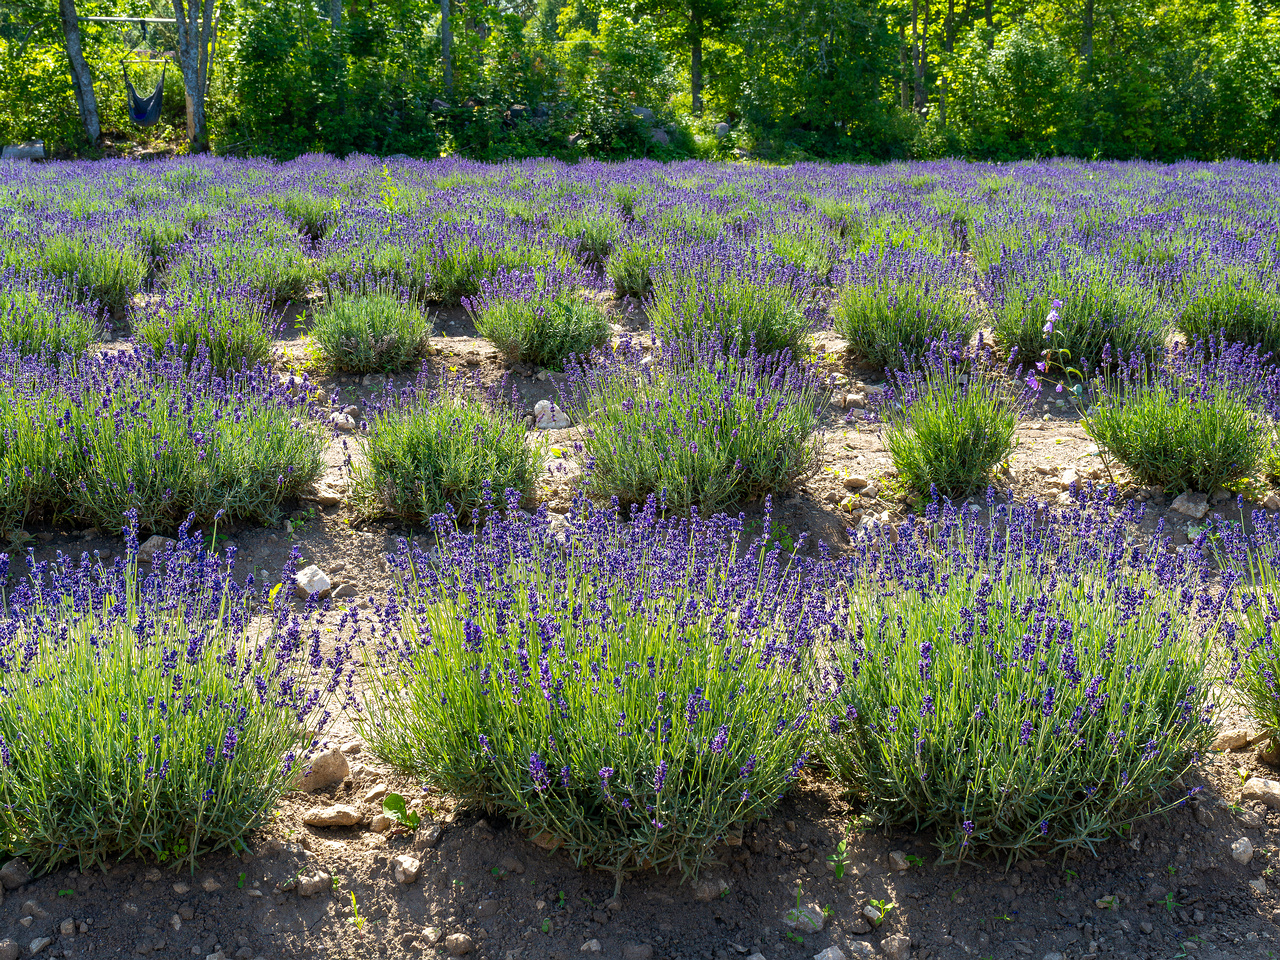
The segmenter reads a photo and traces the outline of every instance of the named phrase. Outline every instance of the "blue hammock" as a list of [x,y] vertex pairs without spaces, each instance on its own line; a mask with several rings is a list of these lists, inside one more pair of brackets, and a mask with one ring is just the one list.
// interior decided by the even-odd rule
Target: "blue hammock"
[[140,97],[130,81],[126,65],[122,63],[128,95],[128,108],[130,120],[141,127],[149,127],[155,125],[159,120],[162,106],[164,82],[167,71],[167,61],[162,68],[162,74],[153,93],[148,97]]

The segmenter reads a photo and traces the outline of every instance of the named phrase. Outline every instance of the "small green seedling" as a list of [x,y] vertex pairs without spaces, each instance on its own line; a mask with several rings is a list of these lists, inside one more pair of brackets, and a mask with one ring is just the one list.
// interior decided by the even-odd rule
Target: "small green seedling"
[[367,920],[360,916],[357,902],[355,892],[351,890],[350,895],[353,908],[353,917],[348,919],[353,925],[358,932],[362,930]]
[[891,901],[871,899],[869,904],[878,912],[878,916],[874,921],[874,925],[879,926],[884,921],[892,910],[896,907],[896,903]]
[[837,879],[843,879],[846,867],[846,859],[848,844],[847,839],[843,839],[837,844],[835,853],[828,856],[827,860],[832,866],[833,871]]
[[551,933],[552,925],[550,918],[544,918],[541,923],[541,930],[543,934]]
[[923,866],[924,862],[923,858],[917,855],[906,855],[905,860],[910,866]]
[[59,890],[57,895],[60,897],[65,896],[74,896],[76,892],[70,889],[66,889],[62,890]]
[[238,877],[237,888],[239,889],[243,889],[245,884],[246,878],[246,872],[241,872]]
[[557,895],[557,907],[563,909],[565,905],[565,894],[563,890],[560,890]]
[[1167,893],[1161,902],[1165,907],[1169,913],[1173,913],[1174,911],[1179,905],[1175,900],[1173,893]]
[[804,938],[794,932],[788,931],[786,934],[786,938],[802,946],[804,943]]
[[420,815],[415,811],[408,810],[403,796],[396,793],[388,793],[383,800],[383,814],[394,823],[405,830],[411,831],[416,830],[421,821]]

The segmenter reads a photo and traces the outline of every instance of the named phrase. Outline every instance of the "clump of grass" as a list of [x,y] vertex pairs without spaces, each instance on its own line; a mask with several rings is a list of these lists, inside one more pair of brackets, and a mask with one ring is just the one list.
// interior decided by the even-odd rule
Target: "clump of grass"
[[323,439],[301,421],[307,405],[263,367],[219,377],[199,351],[193,364],[175,352],[159,357],[140,351],[89,356],[73,369],[59,369],[37,359],[0,358],[0,413],[8,427],[0,436],[0,529],[11,530],[33,515],[71,519],[117,533],[128,510],[136,510],[143,529],[170,532],[190,515],[203,524],[221,513],[232,519],[273,523],[282,500],[295,497],[320,475]]
[[230,559],[205,553],[200,535],[187,535],[147,573],[137,562],[136,517],[130,517],[126,558],[105,567],[85,556],[78,564],[66,558],[44,565],[7,593],[3,626],[5,655],[0,657],[0,823],[9,853],[28,857],[41,872],[69,862],[84,870],[136,856],[193,870],[198,861],[220,850],[240,851],[247,835],[267,822],[280,795],[289,789],[304,750],[327,717],[325,692],[296,636],[303,623],[274,592],[236,585]]
[[762,269],[759,264],[741,261],[710,266],[706,269],[685,269],[684,265],[673,265],[660,271],[645,307],[656,335],[663,343],[691,346],[707,342],[740,354],[753,349],[764,356],[788,350],[792,356],[805,356],[809,351],[811,322],[805,311],[804,278],[793,268]]
[[389,373],[402,370],[419,360],[427,349],[432,331],[430,320],[418,304],[388,290],[369,292],[349,290],[332,292],[317,314],[311,332],[324,362],[333,369],[362,373]]
[[938,279],[915,273],[893,278],[886,276],[858,277],[842,286],[833,309],[834,328],[847,342],[849,351],[862,362],[883,370],[915,365],[937,341],[957,337],[966,342],[977,329],[978,321],[959,292]]
[[814,374],[782,354],[764,359],[749,351],[746,356],[723,355],[711,344],[693,351],[671,348],[649,364],[626,346],[599,365],[573,374],[565,406],[582,426],[580,440],[589,469],[586,483],[592,492],[606,499],[616,497],[622,504],[643,503],[651,496],[659,496],[667,507],[680,512],[696,505],[704,515],[790,488],[816,468],[819,448],[813,435],[823,409],[822,392]]
[[218,374],[267,363],[273,355],[272,323],[265,306],[250,293],[192,285],[178,291],[147,307],[134,321],[133,328],[138,340],[148,345],[159,356],[173,349],[189,367],[199,358],[207,361]]
[[[1106,348],[1112,358],[1140,355],[1151,361],[1164,349],[1165,309],[1134,279],[1087,265],[1007,281],[993,303],[993,329],[996,339],[1011,350],[1019,363],[1038,362],[1046,350],[1053,349],[1053,365],[1060,373],[1072,368],[1088,375],[1098,371]],[[1060,300],[1052,342],[1045,330],[1045,318]]]
[[993,468],[1008,458],[1014,448],[1016,428],[1027,407],[1026,390],[993,367],[989,349],[980,343],[974,351],[967,351],[961,343],[937,343],[917,370],[891,374],[889,387],[880,395],[875,408],[883,425],[884,442],[904,483],[919,494],[962,498],[991,484]]
[[641,299],[649,295],[653,285],[652,274],[661,257],[660,248],[647,239],[636,239],[614,245],[605,266],[606,273],[618,296],[628,296]]
[[571,858],[614,872],[675,869],[694,876],[724,835],[768,813],[798,774],[807,754],[811,709],[807,691],[813,631],[823,615],[776,552],[764,559],[763,542],[747,545],[741,521],[723,518],[679,522],[659,519],[653,503],[625,522],[612,511],[584,506],[563,535],[553,534],[545,516],[527,518],[512,508],[474,535],[446,534],[434,559],[408,545],[390,560],[399,577],[384,615],[396,638],[369,652],[371,682],[357,723],[375,755],[445,792],[508,815],[543,846],[562,846]]
[[494,280],[483,283],[481,295],[465,304],[475,319],[477,332],[494,344],[509,363],[524,363],[556,370],[562,370],[565,360],[572,356],[585,356],[608,338],[608,322],[602,310],[584,297],[583,285],[587,282],[577,271],[553,269],[501,272]]
[[1258,274],[1228,269],[1220,275],[1203,281],[1189,292],[1176,320],[1177,328],[1191,341],[1211,342],[1220,337],[1227,343],[1242,343],[1259,348],[1275,356],[1280,355],[1280,286],[1274,279],[1266,280]]
[[203,285],[220,282],[226,278],[245,288],[253,295],[273,304],[280,305],[299,298],[306,292],[314,274],[314,267],[299,248],[297,236],[273,237],[268,230],[268,237],[247,236],[213,240],[206,246],[194,251],[176,265],[171,285],[175,287],[186,284]]
[[362,459],[353,470],[353,500],[361,515],[369,518],[392,517],[411,524],[420,524],[449,509],[462,523],[480,519],[487,488],[498,491],[514,490],[519,497],[529,498],[541,466],[541,451],[526,441],[526,430],[516,411],[493,395],[486,401],[470,395],[462,382],[451,382],[437,390],[428,390],[423,383],[391,398],[371,419],[368,431],[359,437]]
[[521,240],[498,234],[486,234],[472,224],[467,231],[457,230],[436,237],[421,253],[426,294],[430,300],[455,305],[480,294],[482,281],[495,277],[500,271],[524,268],[540,269],[565,264],[568,256],[551,249],[531,245]]
[[[99,303],[103,309],[115,314],[124,313],[147,273],[146,258],[136,247],[127,242],[100,240],[76,234],[60,234],[46,238],[35,256],[34,264],[35,268],[60,280],[82,300]],[[21,254],[23,261],[29,254]]]
[[[43,284],[26,288],[16,285],[0,284],[0,345],[11,349],[19,356],[42,356],[55,357],[62,355],[77,358],[83,355],[96,336],[96,325],[81,306],[73,302],[64,290]],[[17,278],[9,277],[10,283],[18,283]]]
[[1169,556],[1163,541],[1136,548],[1130,543],[1141,507],[1113,515],[1103,501],[1045,519],[1034,505],[1001,506],[989,501],[994,517],[983,521],[976,511],[931,508],[924,521],[902,527],[895,542],[866,542],[831,575],[845,612],[833,618],[831,682],[839,690],[822,745],[823,758],[849,790],[885,821],[932,829],[944,858],[955,861],[993,853],[1009,860],[1097,845],[1144,816],[1186,801],[1180,778],[1213,738],[1212,657],[1222,621],[1202,618],[1197,609],[1220,608],[1208,594],[1194,559]]
[[1235,479],[1252,475],[1266,459],[1272,443],[1272,429],[1263,409],[1268,374],[1258,349],[1218,342],[1211,346],[1202,343],[1173,353],[1163,364],[1155,365],[1138,356],[1094,381],[1092,404],[1084,414],[1084,429],[1103,451],[1125,465],[1140,484],[1164,487],[1169,493],[1187,490],[1211,492]]

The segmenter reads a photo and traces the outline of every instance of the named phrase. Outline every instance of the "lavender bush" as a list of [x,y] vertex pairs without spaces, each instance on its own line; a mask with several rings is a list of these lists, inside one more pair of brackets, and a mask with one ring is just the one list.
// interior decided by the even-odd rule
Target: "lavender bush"
[[133,318],[133,331],[138,340],[146,344],[159,356],[171,351],[179,355],[189,365],[202,357],[219,373],[255,367],[270,361],[274,352],[273,322],[260,299],[248,290],[230,290],[193,283],[171,295],[149,301]]
[[628,519],[581,503],[565,536],[554,535],[545,514],[530,518],[512,509],[474,534],[457,534],[446,519],[436,527],[443,540],[432,557],[406,545],[390,558],[398,576],[370,662],[375,665],[358,723],[370,747],[382,759],[468,801],[504,812],[545,846],[561,846],[571,858],[614,872],[675,869],[694,875],[724,835],[768,813],[799,772],[809,750],[811,647],[822,615],[779,549],[764,555],[759,543],[740,550],[742,523],[727,519],[662,521],[652,503]]
[[220,376],[201,355],[190,366],[181,355],[152,356],[145,350],[94,355],[75,367],[32,358],[0,357],[0,405],[5,425],[0,430],[0,528],[12,530],[33,514],[72,519],[118,533],[126,513],[134,510],[143,529],[172,531],[191,513],[202,524],[222,512],[230,518],[272,522],[283,499],[294,497],[320,474],[322,441],[317,431],[303,424],[309,404],[262,367]]
[[415,386],[382,397],[365,433],[359,437],[360,458],[353,466],[353,503],[364,517],[392,517],[418,525],[448,509],[464,524],[481,519],[486,487],[528,498],[541,466],[542,450],[526,441],[526,429],[517,411],[494,390],[484,400],[463,381],[450,381],[438,387],[429,387],[425,371]]
[[200,535],[186,535],[148,571],[137,564],[135,527],[129,526],[127,556],[106,567],[86,557],[41,563],[6,592],[0,625],[0,821],[9,851],[29,857],[40,870],[71,862],[86,870],[134,855],[189,869],[212,852],[244,850],[244,837],[267,822],[277,799],[297,777],[314,733],[326,725],[328,692],[336,684],[341,655],[326,665],[318,651],[318,631],[277,599],[279,587],[257,593],[251,580],[242,588],[231,577],[232,558],[205,553]]
[[1172,352],[1162,364],[1154,365],[1137,356],[1094,381],[1093,402],[1083,417],[1085,430],[1104,452],[1124,464],[1140,484],[1161,486],[1172,492],[1187,490],[1210,492],[1233,480],[1255,474],[1273,446],[1273,426],[1266,412],[1267,398],[1274,394],[1270,372],[1258,348],[1219,341],[1211,345],[1200,343]]
[[480,296],[463,302],[475,319],[477,332],[495,345],[506,361],[560,370],[568,358],[587,354],[604,343],[608,336],[608,322],[602,310],[584,297],[583,287],[591,285],[589,279],[576,270],[551,268],[537,270],[503,271],[491,281],[482,281]]
[[971,351],[960,341],[934,343],[917,369],[891,373],[886,390],[880,394],[873,408],[883,426],[883,439],[901,478],[911,490],[925,495],[961,498],[985,489],[992,481],[992,468],[1008,459],[1014,447],[1016,427],[1029,406],[1026,388],[994,365],[990,350],[979,337],[978,345]]
[[790,488],[815,470],[820,449],[814,436],[825,402],[825,393],[812,370],[793,362],[785,352],[773,357],[722,355],[710,344],[691,352],[673,346],[652,361],[625,344],[609,357],[571,377],[564,405],[581,424],[580,442],[587,470],[587,486],[594,494],[626,504],[644,503],[655,494],[674,511],[697,506],[704,515]]
[[1097,845],[1137,819],[1187,799],[1180,778],[1213,739],[1213,646],[1223,635],[1217,615],[1227,596],[1210,588],[1211,573],[1193,558],[1169,553],[1165,538],[1131,542],[1141,506],[1116,511],[1100,501],[1043,519],[1035,506],[989,505],[993,519],[934,505],[923,520],[903,526],[895,541],[862,539],[833,574],[833,595],[842,599],[825,685],[834,697],[821,754],[843,782],[886,821],[933,828],[943,859],[962,860],[993,852],[1009,860]]
[[10,349],[20,356],[37,356],[78,358],[85,353],[96,334],[96,325],[91,317],[92,309],[76,303],[60,285],[46,281],[21,279],[9,276],[0,279],[0,348]]
[[1211,343],[1220,338],[1229,343],[1242,343],[1258,347],[1275,358],[1280,352],[1280,283],[1271,275],[1235,268],[1216,272],[1213,276],[1199,278],[1187,295],[1176,321],[1179,330],[1192,342],[1198,341]]
[[322,361],[331,369],[359,373],[390,373],[402,370],[420,360],[428,348],[432,327],[428,317],[417,303],[388,287],[370,292],[362,292],[358,289],[332,291],[316,315],[311,331]]

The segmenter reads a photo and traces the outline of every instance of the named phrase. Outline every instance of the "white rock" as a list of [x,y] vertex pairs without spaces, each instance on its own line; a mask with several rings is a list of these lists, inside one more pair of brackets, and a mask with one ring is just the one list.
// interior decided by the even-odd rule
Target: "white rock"
[[895,850],[891,850],[888,855],[889,866],[892,870],[901,872],[908,870],[909,864],[903,851]]
[[337,506],[343,501],[347,488],[345,482],[324,480],[316,484],[316,491],[313,499],[322,506]]
[[1237,750],[1249,746],[1253,740],[1249,730],[1242,728],[1235,728],[1220,732],[1212,744],[1212,749],[1220,751]]
[[859,475],[852,475],[845,478],[843,482],[846,489],[853,490],[860,490],[869,486],[870,482],[867,478]]
[[814,955],[814,960],[847,960],[846,956],[837,945],[832,945]]
[[563,429],[572,425],[568,415],[555,404],[548,400],[541,400],[534,406],[535,427],[539,429]]
[[444,933],[440,927],[428,926],[423,931],[422,937],[428,944],[433,945],[439,942]]
[[330,593],[332,585],[327,575],[317,566],[312,564],[295,574],[295,595],[300,599],[307,599],[314,596],[322,599]]
[[1243,786],[1241,797],[1242,801],[1251,802],[1261,802],[1274,809],[1280,809],[1280,782],[1262,778],[1252,777]]
[[45,936],[34,939],[29,946],[30,953],[34,955],[39,953],[49,946],[53,941],[51,937]]
[[877,955],[875,948],[869,943],[865,941],[854,940],[847,943],[851,957],[855,960],[873,960]]
[[158,535],[154,535],[139,546],[137,554],[138,563],[150,563],[170,546],[176,544],[176,540]]
[[393,861],[395,878],[397,882],[406,885],[416,882],[421,870],[421,861],[409,855],[399,855]]
[[1043,960],[1065,960],[1064,956],[1061,952],[1052,951],[1045,954]]
[[1265,896],[1268,892],[1268,886],[1265,879],[1259,878],[1249,882],[1249,885],[1259,894]]
[[330,415],[329,419],[336,429],[342,432],[351,432],[355,431],[357,424],[356,420],[348,414],[342,413],[335,413]]
[[365,802],[371,802],[379,800],[386,796],[389,790],[388,786],[384,781],[376,784],[367,791],[364,797]]
[[315,756],[304,770],[298,781],[298,788],[306,792],[315,792],[342,782],[351,774],[347,755],[337,748],[332,748]]
[[312,897],[332,887],[332,879],[330,873],[320,870],[313,874],[306,874],[299,877],[296,884],[299,895],[305,897]]
[[802,933],[815,933],[822,930],[826,922],[826,916],[821,910],[813,906],[800,906],[791,908],[783,915],[782,922],[784,926]]
[[909,937],[901,933],[891,935],[881,942],[881,949],[890,960],[908,960],[911,956],[911,941]]
[[1241,838],[1232,843],[1231,848],[1232,856],[1235,861],[1242,865],[1248,864],[1252,859],[1254,854],[1254,850],[1251,843],[1248,838]]
[[1264,508],[1270,511],[1275,511],[1280,510],[1280,495],[1274,492],[1269,492],[1263,502]]
[[373,832],[381,834],[386,832],[391,829],[392,821],[386,816],[382,814],[378,814],[371,819],[370,828]]
[[598,939],[591,939],[582,944],[580,948],[580,953],[589,954],[600,954],[602,951],[602,946]]
[[203,880],[201,885],[203,890],[207,893],[211,893],[216,891],[221,888],[222,885],[216,878],[208,877]]
[[307,812],[304,816],[304,823],[311,826],[324,827],[350,826],[360,823],[362,818],[357,810],[349,805],[338,804],[322,808],[315,808]]
[[1195,519],[1202,519],[1208,512],[1209,508],[1208,497],[1204,494],[1184,492],[1175,499],[1170,508],[1173,511]]

